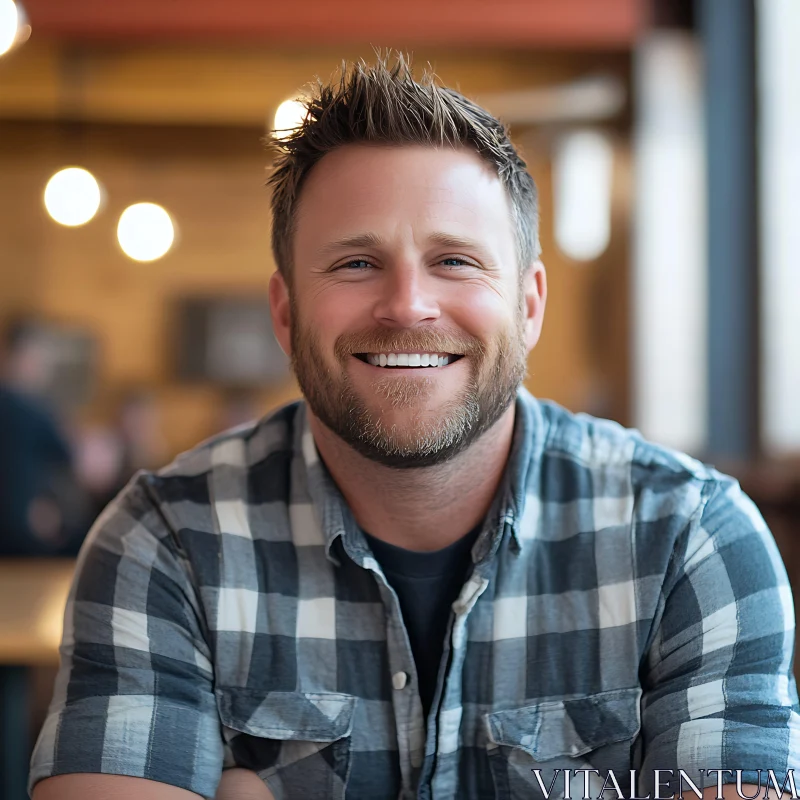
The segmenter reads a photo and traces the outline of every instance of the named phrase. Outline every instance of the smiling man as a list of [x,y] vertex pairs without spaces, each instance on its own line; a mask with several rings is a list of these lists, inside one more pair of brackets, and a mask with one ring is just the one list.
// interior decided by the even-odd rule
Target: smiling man
[[290,357],[305,400],[204,443],[158,472],[140,472],[98,520],[83,548],[67,610],[61,671],[31,767],[34,799],[239,797],[370,800],[559,797],[658,793],[663,798],[692,782],[699,795],[732,797],[772,771],[780,788],[800,759],[800,720],[791,669],[794,626],[791,594],[771,534],[735,481],[681,454],[645,442],[637,433],[536,399],[521,387],[529,354],[540,336],[546,297],[545,271],[538,254],[536,188],[502,125],[481,108],[425,75],[418,84],[400,59],[355,65],[310,98],[305,122],[280,148],[273,178],[273,248],[278,269],[269,286],[275,334]]

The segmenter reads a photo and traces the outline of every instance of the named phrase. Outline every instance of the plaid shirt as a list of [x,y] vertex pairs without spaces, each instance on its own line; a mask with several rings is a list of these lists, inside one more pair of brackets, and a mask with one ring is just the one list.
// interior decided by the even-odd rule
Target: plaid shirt
[[[453,607],[432,714],[424,720],[415,667],[397,599],[315,448],[304,403],[294,403],[251,426],[236,428],[197,447],[157,473],[140,472],[97,520],[82,550],[68,604],[55,695],[32,760],[30,783],[67,771],[141,776],[213,797],[223,769],[237,764],[257,771],[277,799],[533,798],[541,795],[535,768],[547,787],[556,768],[614,770],[616,777],[637,769],[641,793],[651,792],[653,769],[686,769],[701,786],[717,782],[697,769],[774,769],[781,781],[788,767],[800,765],[800,719],[792,670],[794,619],[791,592],[774,541],[757,510],[733,480],[687,457],[643,441],[637,433],[536,400],[522,389],[517,399],[514,441],[503,483],[472,552],[474,568]],[[560,777],[552,796],[564,791]]]

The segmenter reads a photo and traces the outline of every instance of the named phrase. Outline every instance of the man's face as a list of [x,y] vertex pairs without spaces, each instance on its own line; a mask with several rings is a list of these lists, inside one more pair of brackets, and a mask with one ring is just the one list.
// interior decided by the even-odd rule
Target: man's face
[[[274,278],[271,294],[278,338],[291,355],[296,376],[310,408],[317,418],[354,449],[377,462],[396,467],[419,467],[440,463],[455,456],[495,423],[508,408],[525,373],[527,354],[537,337],[544,303],[544,276],[539,264],[521,281],[509,203],[504,188],[490,167],[472,152],[422,147],[346,146],[326,155],[313,169],[303,187],[297,215],[291,298],[279,277]],[[529,295],[533,292],[539,299],[532,309]]]

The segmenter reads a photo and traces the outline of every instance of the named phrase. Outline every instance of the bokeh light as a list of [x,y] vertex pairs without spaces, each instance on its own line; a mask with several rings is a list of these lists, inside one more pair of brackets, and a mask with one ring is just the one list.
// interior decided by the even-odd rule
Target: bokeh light
[[13,0],[0,0],[0,55],[2,55],[11,49],[16,39],[19,25],[19,15],[17,7]]
[[288,138],[294,130],[300,127],[306,115],[306,106],[301,102],[297,100],[288,100],[281,103],[275,113],[274,126],[274,134],[276,138],[280,140]]
[[99,209],[102,197],[100,186],[92,174],[83,168],[70,167],[61,170],[53,175],[48,182],[44,194],[44,204],[50,216],[58,223],[71,227],[83,225],[92,219]]
[[553,162],[553,191],[555,234],[556,243],[563,254],[578,261],[592,261],[604,253],[610,241],[613,164],[613,147],[606,135],[590,130],[578,130],[563,135],[556,146]]
[[124,253],[134,260],[144,262],[156,260],[164,256],[171,248],[175,238],[175,230],[171,217],[164,208],[154,203],[143,202],[128,206],[120,217],[117,230],[118,241]]

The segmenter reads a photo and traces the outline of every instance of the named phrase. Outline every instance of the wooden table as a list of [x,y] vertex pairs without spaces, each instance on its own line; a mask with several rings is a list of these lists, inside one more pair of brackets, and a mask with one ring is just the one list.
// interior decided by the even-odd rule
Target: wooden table
[[5,800],[23,800],[27,798],[26,785],[30,752],[28,667],[58,665],[58,648],[62,630],[64,609],[75,565],[74,559],[39,559],[0,559],[0,796]]

